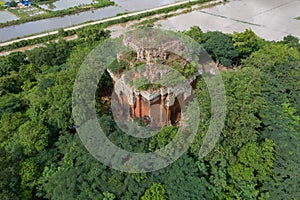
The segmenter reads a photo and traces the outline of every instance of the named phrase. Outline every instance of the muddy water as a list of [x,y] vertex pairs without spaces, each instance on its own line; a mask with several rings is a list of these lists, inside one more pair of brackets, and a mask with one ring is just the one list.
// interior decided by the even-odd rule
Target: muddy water
[[120,7],[114,6],[110,6],[108,7],[102,8],[92,11],[84,12],[77,14],[68,16],[53,18],[31,22],[26,23],[14,26],[5,27],[0,29],[0,41],[6,41],[14,38],[21,37],[28,35],[44,32],[79,24],[91,20],[97,20],[106,18],[114,16],[119,13],[126,11]]
[[195,25],[200,27],[203,31],[215,31],[215,30],[223,32],[231,33],[235,31],[240,32],[250,28],[258,35],[268,40],[280,40],[285,36],[290,34],[300,38],[300,20],[295,20],[296,17],[300,16],[300,1],[296,0],[263,0],[265,1],[257,0],[232,0],[228,3],[213,7],[195,11],[159,21],[155,24],[160,24],[163,28],[175,30],[186,30]]
[[[113,1],[118,5],[125,9],[129,11],[136,11],[153,8],[158,7],[164,5],[171,4],[171,3],[183,1],[184,0],[147,0],[143,1],[139,0],[111,0]],[[76,6],[78,6],[86,4],[90,4],[97,0],[84,0],[86,1],[78,0],[58,0],[54,2],[49,4],[45,4],[41,5],[41,7],[46,9],[53,10],[61,10]]]
[[[250,28],[258,35],[269,40],[279,40],[286,35],[291,34],[300,37],[300,21],[294,18],[300,16],[300,1],[296,0],[232,0],[228,3],[213,7],[195,11],[173,17],[157,22],[157,24],[161,24],[163,28],[178,30],[185,30],[194,25],[198,26],[205,31],[212,31],[216,30],[230,33],[235,31],[240,32]],[[96,11],[89,11],[74,15],[31,22],[15,26],[7,27],[0,29],[0,41],[6,41],[15,38],[47,31],[79,24],[91,20],[99,20],[105,18],[114,16],[119,13],[126,11],[133,11],[156,7],[167,4],[173,3],[180,0],[149,0],[141,2],[140,0],[114,0],[120,6],[112,6],[95,10]]]
[[[6,41],[15,38],[19,37],[23,37],[27,35],[35,34],[48,31],[80,24],[92,20],[99,20],[111,17],[123,12],[128,11],[137,11],[152,8],[158,7],[176,2],[185,1],[183,0],[147,0],[143,1],[139,0],[115,0],[116,6],[111,6],[99,9],[92,11],[83,12],[78,14],[68,16],[53,18],[31,22],[26,23],[19,25],[2,28],[0,30],[0,42]],[[79,2],[79,0],[60,0],[56,2],[56,6],[60,5],[57,3],[64,3],[59,6],[71,6]],[[89,0],[84,3],[90,2],[93,0]],[[55,8],[58,9],[58,7]]]
[[45,9],[54,11],[58,10],[62,10],[73,7],[78,6],[90,4],[94,1],[92,0],[83,0],[85,1],[79,0],[58,0],[54,2],[49,4],[43,4],[39,6]]
[[165,5],[172,4],[172,3],[184,1],[185,0],[142,0],[111,0],[113,1],[118,5],[129,11],[137,11],[159,7]]
[[17,17],[13,14],[5,10],[6,11],[0,11],[0,23],[3,23],[9,21],[16,20],[19,18]]

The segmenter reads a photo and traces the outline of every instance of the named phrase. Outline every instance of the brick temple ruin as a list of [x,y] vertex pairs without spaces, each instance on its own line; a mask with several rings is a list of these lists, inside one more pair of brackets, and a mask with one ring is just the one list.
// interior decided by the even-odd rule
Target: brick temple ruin
[[[114,88],[112,106],[114,106],[114,118],[125,121],[139,119],[146,125],[160,126],[161,127],[165,125],[179,125],[182,118],[182,110],[186,101],[191,98],[192,92],[192,88],[191,86],[195,80],[195,76],[187,81],[188,84],[178,84],[174,86],[162,87],[155,88],[151,87],[146,90],[139,90],[132,84],[137,76],[143,76],[152,81],[156,79],[160,79],[170,73],[170,69],[160,67],[158,62],[163,64],[168,62],[172,53],[171,52],[180,51],[184,49],[184,45],[180,41],[175,39],[162,43],[156,48],[145,48],[137,42],[129,39],[124,39],[123,43],[131,47],[135,53],[133,60],[136,62],[144,63],[144,69],[141,73],[133,72],[131,78],[126,80],[126,72],[112,73],[109,69],[108,71],[114,82]],[[186,59],[180,59],[180,65],[184,68],[188,62]],[[123,55],[119,54],[118,60],[122,59]]]

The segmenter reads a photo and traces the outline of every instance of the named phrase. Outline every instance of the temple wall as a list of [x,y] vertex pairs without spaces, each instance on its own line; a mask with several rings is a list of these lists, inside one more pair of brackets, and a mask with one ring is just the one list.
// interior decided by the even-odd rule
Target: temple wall
[[[153,125],[164,126],[162,125],[178,124],[181,118],[183,108],[180,106],[191,96],[192,92],[191,84],[194,79],[188,80],[183,83],[178,83],[178,85],[173,87],[163,87],[156,90],[142,91],[136,90],[132,84],[128,85],[124,78],[124,74],[118,74],[116,77],[113,73],[109,72],[113,79],[115,84],[114,83],[115,98],[118,102],[118,108],[120,113],[118,116],[128,120],[133,120],[134,118],[147,119]],[[178,41],[171,41],[163,43],[157,48],[145,48],[136,41],[131,41],[130,38],[124,41],[125,45],[131,46],[136,52],[137,60],[146,63],[146,67],[143,74],[141,76],[147,77],[150,81],[157,76],[161,77],[168,73],[168,70],[159,67],[155,65],[158,59],[163,62],[168,60],[169,52],[177,53],[180,56],[180,52],[184,52],[184,45]],[[187,62],[187,60],[182,64],[184,68]]]

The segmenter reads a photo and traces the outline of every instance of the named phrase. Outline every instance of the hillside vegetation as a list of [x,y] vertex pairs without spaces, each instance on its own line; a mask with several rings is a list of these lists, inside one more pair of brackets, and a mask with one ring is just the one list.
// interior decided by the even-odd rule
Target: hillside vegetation
[[[60,41],[23,53],[14,53],[0,59],[0,166],[0,199],[51,199],[55,200],[68,199],[123,199],[161,200],[214,199],[300,199],[300,167],[300,48],[299,39],[289,35],[279,42],[265,41],[257,36],[250,30],[241,33],[225,34],[218,32],[202,32],[200,28],[193,27],[185,33],[201,44],[218,64],[228,67],[221,74],[225,84],[227,103],[227,114],[224,128],[216,146],[206,158],[200,160],[198,153],[210,121],[210,99],[207,87],[203,79],[198,80],[196,91],[200,106],[200,120],[200,124],[196,138],[189,150],[179,159],[168,167],[152,173],[132,174],[116,171],[98,162],[83,146],[75,129],[72,117],[72,90],[77,71],[88,53],[105,39],[109,37],[109,32],[96,27],[78,30],[79,39],[72,41]],[[116,126],[110,113],[100,103],[97,108],[102,128],[116,145],[128,150],[138,152],[146,152],[163,147],[176,133],[176,127],[163,127],[157,135],[149,139],[139,139],[126,135]],[[99,83],[99,91],[112,87],[110,76],[104,76]]]

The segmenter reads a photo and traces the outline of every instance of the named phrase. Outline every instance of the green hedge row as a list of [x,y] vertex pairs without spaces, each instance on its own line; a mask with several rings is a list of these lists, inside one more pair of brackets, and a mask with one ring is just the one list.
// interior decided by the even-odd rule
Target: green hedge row
[[[1,46],[0,48],[0,52],[4,51],[8,51],[19,48],[27,46],[32,45],[38,44],[50,41],[51,40],[58,39],[56,38],[70,36],[76,34],[76,31],[72,30],[73,31],[64,31],[61,29],[60,29],[58,34],[49,35],[42,37],[34,39],[27,40],[23,40],[6,46]],[[61,30],[63,31],[60,31]]]

